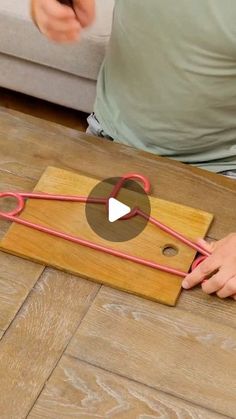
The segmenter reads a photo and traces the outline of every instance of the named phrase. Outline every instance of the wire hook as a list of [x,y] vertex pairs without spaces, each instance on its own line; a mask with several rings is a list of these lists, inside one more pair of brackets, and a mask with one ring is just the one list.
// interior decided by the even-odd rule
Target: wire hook
[[[109,197],[110,198],[117,198],[118,195],[121,189],[123,188],[127,181],[133,180],[138,181],[141,183],[144,190],[147,195],[151,192],[151,184],[149,179],[143,175],[138,174],[134,173],[127,173],[121,177],[114,187]],[[127,215],[121,218],[121,220],[127,220],[132,218],[137,215],[139,215],[139,207],[134,207]]]

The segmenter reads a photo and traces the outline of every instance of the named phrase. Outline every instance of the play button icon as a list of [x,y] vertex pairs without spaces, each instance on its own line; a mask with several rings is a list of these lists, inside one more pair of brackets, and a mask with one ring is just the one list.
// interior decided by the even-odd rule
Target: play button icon
[[131,212],[131,208],[114,198],[110,198],[109,200],[108,211],[108,216],[109,222],[113,223],[114,222],[122,218]]
[[151,211],[149,198],[148,194],[144,191],[142,184],[133,180],[128,180],[116,196],[112,196],[112,192],[121,179],[116,177],[112,178],[109,178],[97,183],[90,193],[88,198],[96,198],[107,197],[107,205],[102,205],[86,203],[85,209],[87,222],[96,235],[105,240],[111,242],[123,242],[131,240],[140,234],[145,228],[148,221],[144,218],[137,216],[126,217],[136,208],[139,208],[149,216]]

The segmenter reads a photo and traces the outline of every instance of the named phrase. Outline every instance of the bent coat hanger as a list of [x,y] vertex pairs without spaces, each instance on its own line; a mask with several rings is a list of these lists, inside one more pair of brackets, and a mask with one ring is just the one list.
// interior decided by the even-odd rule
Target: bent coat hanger
[[[62,232],[22,219],[18,217],[25,207],[25,200],[30,199],[71,202],[76,202],[80,203],[104,205],[108,206],[109,199],[117,197],[121,189],[128,180],[135,180],[141,182],[146,193],[150,193],[151,185],[148,178],[139,174],[133,173],[128,173],[122,177],[114,187],[111,193],[108,197],[95,198],[80,196],[74,196],[58,195],[42,193],[31,193],[9,192],[4,192],[0,193],[0,199],[8,197],[15,198],[17,201],[16,209],[8,212],[0,211],[0,218],[4,219],[47,234],[102,252],[146,266],[185,278],[188,273],[159,264],[153,261],[134,256],[105,246],[94,243],[85,239]],[[176,238],[202,255],[196,259],[192,266],[193,269],[211,254],[199,245],[156,219],[142,211],[139,207],[135,207],[125,216],[120,220],[127,220],[137,216],[147,219],[150,223],[172,236]]]

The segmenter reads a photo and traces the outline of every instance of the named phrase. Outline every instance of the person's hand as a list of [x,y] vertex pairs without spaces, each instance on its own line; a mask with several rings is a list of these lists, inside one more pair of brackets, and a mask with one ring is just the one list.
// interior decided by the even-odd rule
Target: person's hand
[[50,39],[57,42],[70,42],[78,40],[80,35],[81,29],[91,24],[95,16],[95,0],[73,0],[73,8],[61,3],[56,0],[31,0],[31,14],[33,20],[38,27],[40,31]]
[[182,284],[183,288],[189,289],[202,282],[202,288],[205,293],[209,294],[216,293],[220,298],[233,297],[236,301],[236,233],[233,233],[223,239],[214,243],[208,243],[202,239],[197,242],[204,248],[212,254],[196,268],[191,274],[187,275]]

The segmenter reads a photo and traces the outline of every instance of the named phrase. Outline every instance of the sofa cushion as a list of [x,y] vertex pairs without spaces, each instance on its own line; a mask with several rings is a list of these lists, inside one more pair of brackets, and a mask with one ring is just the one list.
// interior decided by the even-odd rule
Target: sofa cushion
[[0,52],[6,54],[66,72],[78,76],[93,80],[97,79],[98,72],[104,57],[105,51],[110,35],[111,29],[114,0],[96,0],[97,8],[97,17],[94,24],[83,32],[80,42],[63,46],[47,40],[35,27],[31,20],[29,13],[29,0],[0,0]]

